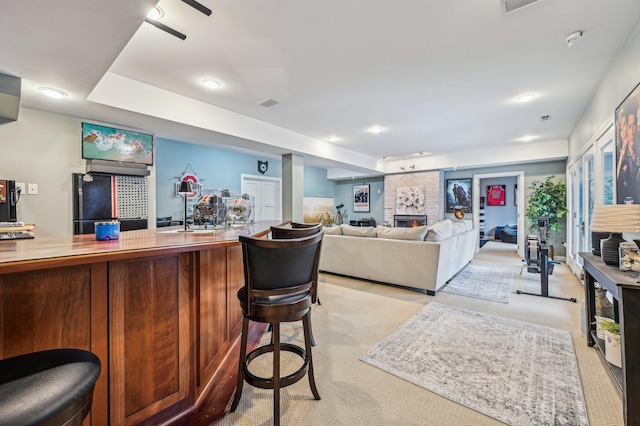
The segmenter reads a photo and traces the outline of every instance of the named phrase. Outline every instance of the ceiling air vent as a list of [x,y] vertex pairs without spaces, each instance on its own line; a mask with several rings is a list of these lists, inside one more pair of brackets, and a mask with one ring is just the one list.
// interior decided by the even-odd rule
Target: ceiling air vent
[[536,2],[540,0],[504,0],[505,10],[506,13],[509,13],[526,6]]
[[260,102],[259,101],[259,105],[260,105],[267,108],[278,104],[278,102],[272,99],[267,99]]

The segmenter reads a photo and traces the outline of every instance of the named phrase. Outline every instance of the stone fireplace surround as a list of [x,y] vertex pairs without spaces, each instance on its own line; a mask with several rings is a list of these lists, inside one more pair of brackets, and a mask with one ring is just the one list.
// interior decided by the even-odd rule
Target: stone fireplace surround
[[384,176],[384,222],[395,225],[394,218],[396,214],[396,188],[418,186],[424,187],[425,201],[425,208],[422,214],[427,216],[427,225],[431,225],[444,219],[444,171],[438,170],[434,171],[397,174]]

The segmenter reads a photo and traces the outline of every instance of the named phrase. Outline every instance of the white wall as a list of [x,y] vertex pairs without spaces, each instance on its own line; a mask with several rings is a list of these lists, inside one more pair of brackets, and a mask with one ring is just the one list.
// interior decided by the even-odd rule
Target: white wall
[[[73,222],[72,173],[86,173],[86,161],[81,158],[81,120],[77,118],[29,109],[21,108],[17,121],[0,125],[0,178],[27,183],[37,183],[39,187],[39,195],[22,195],[17,207],[18,220],[28,223],[36,223],[39,229],[47,233],[57,235],[73,235]],[[149,217],[155,217],[155,180],[153,168],[149,178],[150,206]]]
[[569,140],[569,163],[577,156],[580,151],[601,128],[608,123],[613,121],[614,113],[616,108],[640,81],[640,21],[638,21],[630,33],[624,45],[620,50],[611,66],[605,74],[595,94],[577,126],[573,130]]

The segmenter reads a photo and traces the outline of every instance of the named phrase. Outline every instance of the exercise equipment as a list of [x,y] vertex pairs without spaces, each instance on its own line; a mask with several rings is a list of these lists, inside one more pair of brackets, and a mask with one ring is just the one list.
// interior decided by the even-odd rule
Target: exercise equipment
[[562,263],[549,259],[549,249],[547,239],[547,230],[549,223],[548,218],[541,216],[538,220],[538,235],[528,235],[526,241],[524,265],[521,269],[520,275],[526,265],[527,272],[540,274],[541,288],[541,293],[539,294],[517,290],[516,293],[565,300],[573,302],[577,302],[577,298],[568,298],[549,295],[549,277],[553,272],[554,265]]

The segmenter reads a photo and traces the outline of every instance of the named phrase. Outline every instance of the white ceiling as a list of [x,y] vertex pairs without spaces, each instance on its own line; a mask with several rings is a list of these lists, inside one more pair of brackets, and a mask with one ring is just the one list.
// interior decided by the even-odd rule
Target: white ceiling
[[[364,173],[384,172],[386,162],[415,158],[420,151],[437,157],[486,149],[521,149],[521,136],[535,136],[531,143],[565,143],[584,111],[604,73],[640,15],[640,0],[542,0],[507,14],[502,0],[327,0],[316,2],[295,1],[199,0],[214,12],[208,17],[179,0],[159,0],[167,15],[160,21],[188,36],[184,41],[143,22],[156,0],[55,0],[0,0],[0,72],[23,78],[22,106],[143,129],[164,137],[205,144],[225,144],[275,155],[296,151],[313,165],[351,169]],[[38,94],[37,86],[53,86],[70,94],[68,98],[57,102]],[[221,80],[222,88],[212,92],[199,83],[205,76]],[[583,38],[570,49],[565,40],[568,33],[583,30]],[[539,95],[526,105],[514,102],[516,95],[531,92]],[[271,98],[280,103],[268,109],[257,103]],[[366,130],[376,124],[386,129],[378,135]],[[325,139],[333,134],[341,140],[332,144]],[[540,121],[541,115],[550,115],[550,121]]]

